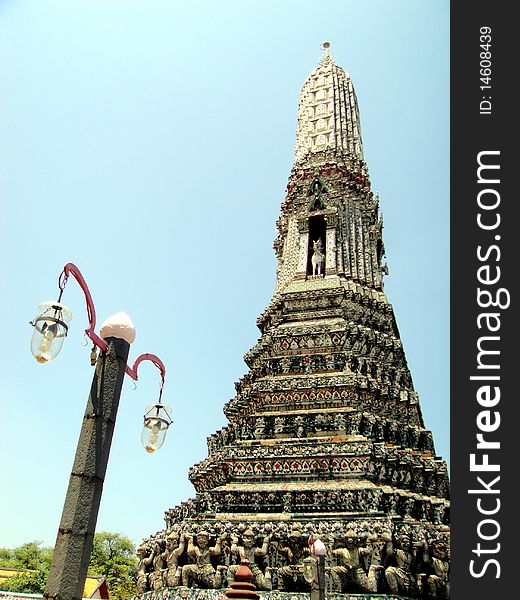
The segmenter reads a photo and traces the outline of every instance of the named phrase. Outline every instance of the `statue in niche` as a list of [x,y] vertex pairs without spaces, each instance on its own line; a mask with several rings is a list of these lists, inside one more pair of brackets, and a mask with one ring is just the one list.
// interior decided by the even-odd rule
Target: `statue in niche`
[[413,518],[414,516],[414,512],[416,501],[414,497],[412,496],[407,496],[409,497],[405,497],[403,504],[404,518]]
[[313,253],[311,258],[312,268],[312,275],[322,275],[324,260],[325,262],[325,255],[323,252],[323,243],[320,237],[317,240],[313,241]]
[[265,430],[265,419],[262,417],[258,417],[256,420],[254,428],[254,437],[257,439],[261,438]]
[[182,573],[182,569],[178,564],[179,559],[184,551],[186,542],[184,534],[180,535],[179,533],[174,531],[167,536],[166,541],[166,549],[165,553],[166,563],[166,569],[163,576],[164,586],[167,587],[175,587],[180,585]]
[[309,206],[309,210],[321,210],[325,208],[325,204],[322,195],[326,190],[319,175],[314,178],[308,189],[308,196],[310,197]]
[[345,547],[336,548],[332,553],[336,558],[339,564],[331,569],[332,576],[341,580],[342,586],[348,591],[377,592],[376,568],[372,570],[370,579],[367,575],[364,569],[365,556],[373,554],[373,549],[361,547],[356,533],[351,528],[346,532],[345,539]]
[[295,418],[294,423],[295,430],[294,433],[297,438],[302,438],[306,437],[307,430],[306,429],[306,422],[304,417],[300,415]]
[[247,440],[254,439],[255,434],[254,425],[254,420],[250,417],[243,421],[241,431],[241,435],[242,439]]
[[196,536],[196,546],[192,534],[187,537],[188,544],[187,551],[188,556],[196,561],[192,564],[187,564],[182,567],[182,585],[189,587],[199,587],[207,589],[217,589],[221,587],[222,583],[222,572],[227,568],[220,564],[215,571],[211,563],[211,557],[221,555],[221,541],[218,537],[214,546],[209,547],[209,534],[205,531],[200,531]]
[[444,520],[444,516],[445,508],[444,504],[434,504],[433,507],[433,517],[432,519],[433,523],[438,524],[442,524]]
[[253,575],[252,583],[260,590],[272,590],[271,574],[269,570],[264,577],[264,575],[256,562],[256,557],[262,557],[267,555],[270,540],[270,536],[266,536],[261,547],[255,547],[254,543],[255,539],[254,533],[251,529],[247,529],[242,535],[242,545],[238,545],[238,537],[232,536],[231,554],[236,556],[239,564],[231,565],[228,569],[228,585],[232,583],[235,579],[236,572],[238,569],[242,560],[247,560]]
[[276,435],[280,435],[284,433],[285,422],[285,418],[281,416],[276,416],[274,422],[274,434]]
[[137,552],[139,561],[136,574],[137,580],[137,593],[143,593],[148,591],[148,575],[152,568],[153,557],[153,553],[147,544],[143,544],[138,547]]
[[362,434],[366,437],[371,437],[373,433],[373,430],[377,420],[375,416],[370,413],[364,412],[361,424],[362,430]]

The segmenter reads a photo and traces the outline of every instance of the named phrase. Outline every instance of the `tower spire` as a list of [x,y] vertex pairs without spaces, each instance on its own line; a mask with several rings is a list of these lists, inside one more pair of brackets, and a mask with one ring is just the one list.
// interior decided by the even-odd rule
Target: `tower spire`
[[301,91],[298,111],[295,153],[295,164],[299,164],[320,153],[328,151],[363,159],[363,152],[358,105],[355,91],[348,73],[334,62],[330,54],[330,42],[323,42],[322,46],[323,52],[318,65],[311,73],[305,82]]
[[[298,289],[306,282],[307,287],[322,285],[317,282],[309,283],[317,277],[328,279],[327,286],[339,285],[346,280],[383,293],[383,275],[388,272],[383,260],[385,252],[382,237],[383,224],[378,199],[371,191],[368,171],[363,156],[360,120],[356,94],[349,74],[335,63],[330,55],[330,42],[323,42],[322,47],[324,52],[317,67],[310,73],[302,88],[298,108],[295,159],[278,225],[279,235],[274,245],[278,259],[275,295]],[[323,268],[315,268],[319,259]]]

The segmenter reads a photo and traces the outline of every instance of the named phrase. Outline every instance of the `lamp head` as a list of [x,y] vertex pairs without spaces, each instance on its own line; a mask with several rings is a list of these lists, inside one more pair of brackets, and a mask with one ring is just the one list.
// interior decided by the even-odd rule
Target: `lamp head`
[[55,358],[60,351],[68,331],[68,324],[73,317],[69,308],[57,301],[49,301],[43,303],[38,306],[38,316],[30,323],[34,328],[33,335],[31,341],[31,351],[37,362],[44,364]]
[[144,423],[141,438],[143,446],[147,452],[152,453],[159,449],[163,445],[167,430],[172,422],[171,416],[172,410],[169,406],[165,405],[158,401],[155,405],[147,405],[144,417]]

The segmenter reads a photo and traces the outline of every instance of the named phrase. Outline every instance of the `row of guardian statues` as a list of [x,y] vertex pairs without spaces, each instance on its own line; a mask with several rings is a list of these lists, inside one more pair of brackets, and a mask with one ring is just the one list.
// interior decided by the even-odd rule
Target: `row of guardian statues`
[[[235,574],[242,560],[247,560],[253,573],[253,582],[259,590],[269,591],[304,592],[310,590],[304,576],[304,560],[310,556],[309,535],[295,524],[285,536],[273,531],[267,534],[258,534],[250,528],[214,535],[201,528],[196,533],[177,528],[165,534],[159,534],[138,548],[139,561],[137,583],[139,593],[183,586],[188,588],[221,589],[229,586],[235,579]],[[361,531],[353,525],[337,535],[323,534],[318,536],[326,546],[325,586],[328,593],[387,593],[434,600],[447,600],[449,596],[449,533],[441,528],[426,530],[403,525],[392,531],[376,525],[371,531]]]

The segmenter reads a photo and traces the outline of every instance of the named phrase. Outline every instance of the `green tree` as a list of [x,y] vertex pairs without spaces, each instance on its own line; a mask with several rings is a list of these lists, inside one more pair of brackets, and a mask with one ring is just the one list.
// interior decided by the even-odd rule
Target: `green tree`
[[135,577],[136,573],[137,559],[134,546],[130,539],[121,534],[105,532],[95,533],[88,573],[94,575],[102,575],[106,577],[111,599],[119,600],[136,594]]
[[48,573],[43,571],[28,571],[12,577],[0,583],[2,591],[6,591],[22,593],[30,593],[32,594],[43,593],[46,584]]
[[4,591],[8,591],[26,593],[42,593],[44,590],[52,557],[52,548],[41,547],[42,542],[37,541],[33,541],[12,549],[0,548],[0,565],[27,572],[12,577],[2,582],[1,587]]
[[0,548],[0,564],[6,566],[14,568],[36,570],[48,570],[52,559],[53,548],[41,547],[42,542],[38,541],[32,541],[12,549]]
[[[120,600],[136,594],[136,573],[137,559],[134,546],[130,539],[119,533],[100,532],[95,534],[88,572],[89,574],[106,577],[111,599]],[[25,593],[43,593],[47,579],[53,552],[52,548],[41,547],[41,542],[33,541],[12,549],[0,548],[0,565],[26,572],[8,579],[0,584],[0,590]]]

